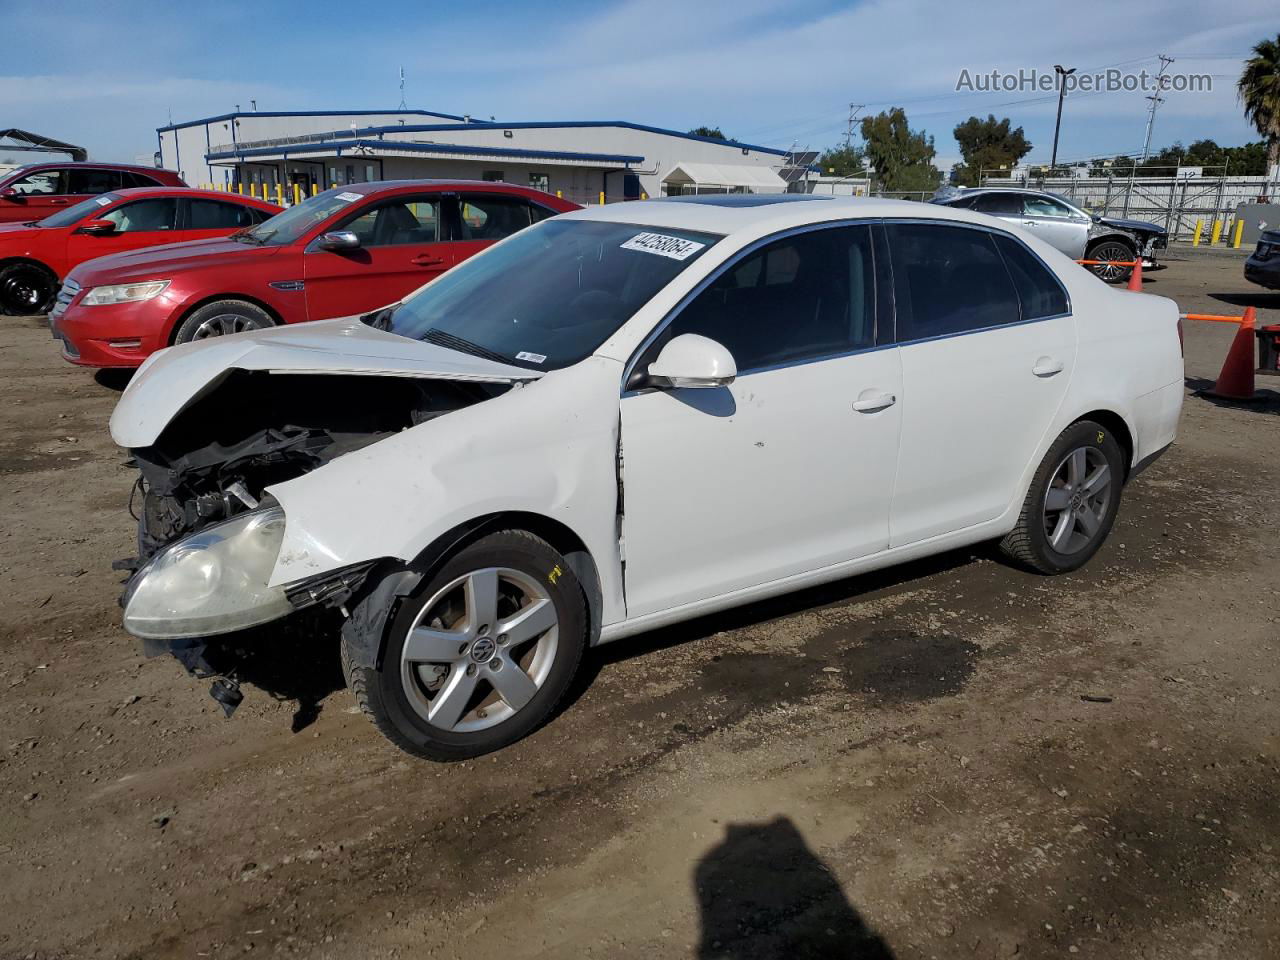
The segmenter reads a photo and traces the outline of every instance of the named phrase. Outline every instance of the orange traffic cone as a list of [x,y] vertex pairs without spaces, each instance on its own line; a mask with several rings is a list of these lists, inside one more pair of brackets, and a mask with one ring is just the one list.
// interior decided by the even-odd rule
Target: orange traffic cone
[[1225,399],[1248,401],[1254,399],[1255,385],[1255,344],[1256,309],[1251,306],[1245,309],[1241,323],[1226,357],[1218,379],[1211,390],[1206,391],[1206,395]]
[[1128,283],[1127,290],[1135,292],[1142,292],[1142,258],[1139,253],[1135,258],[1135,260]]

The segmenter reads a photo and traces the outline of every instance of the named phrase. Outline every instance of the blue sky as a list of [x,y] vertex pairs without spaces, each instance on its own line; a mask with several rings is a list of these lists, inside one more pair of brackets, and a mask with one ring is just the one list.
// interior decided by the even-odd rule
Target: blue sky
[[[252,97],[262,110],[383,109],[399,104],[398,67],[405,66],[409,107],[504,120],[622,119],[681,129],[707,123],[750,143],[820,149],[842,140],[849,102],[865,103],[872,112],[900,104],[914,126],[934,134],[942,168],[959,159],[951,128],[971,114],[1009,116],[1036,145],[1030,159],[1049,159],[1056,99],[1052,94],[955,92],[961,68],[973,73],[1064,65],[1155,70],[1160,52],[1177,58],[1171,70],[1212,74],[1212,93],[1169,93],[1157,116],[1153,147],[1207,136],[1229,145],[1257,138],[1242,117],[1233,88],[1244,57],[1257,40],[1280,33],[1280,6],[1273,0],[1136,2],[1092,7],[1089,15],[1030,0],[990,0],[979,7],[948,0],[837,3],[830,0],[688,0],[684,4],[601,0],[530,4],[382,0],[364,5],[317,0],[293,6],[225,0],[196,5],[146,0],[0,0],[8,40],[0,64],[0,126],[16,126],[84,145],[96,159],[131,160],[154,150],[156,126],[248,107]],[[1139,92],[1068,96],[1058,156],[1073,159],[1141,149],[1147,102]]]

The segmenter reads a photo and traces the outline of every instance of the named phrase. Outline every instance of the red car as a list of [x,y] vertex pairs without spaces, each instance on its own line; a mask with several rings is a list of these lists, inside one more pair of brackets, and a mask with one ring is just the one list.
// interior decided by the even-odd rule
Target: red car
[[353,315],[396,302],[457,263],[520,229],[579,206],[537,190],[502,183],[459,181],[388,181],[342,186],[320,193],[266,222],[221,239],[178,244],[99,259],[72,270],[49,317],[54,336],[62,341],[64,358],[81,366],[136,367],[151,353],[172,344],[280,324]]
[[0,224],[0,314],[23,315],[44,312],[52,303],[60,282],[75,266],[94,258],[155,245],[219,237],[262,222],[281,211],[278,206],[248,197],[179,187],[128,189],[100,194],[35,222]]
[[92,196],[124,189],[162,186],[185,187],[185,183],[177,172],[141,166],[88,162],[41,162],[22,166],[0,176],[0,223],[37,221]]

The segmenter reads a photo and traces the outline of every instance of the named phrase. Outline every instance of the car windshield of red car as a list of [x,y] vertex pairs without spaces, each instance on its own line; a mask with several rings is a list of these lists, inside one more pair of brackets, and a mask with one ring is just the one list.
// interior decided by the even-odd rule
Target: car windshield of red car
[[83,201],[68,208],[41,220],[36,225],[42,228],[58,228],[72,226],[81,220],[110,205],[122,198],[117,194],[105,193]]
[[323,221],[356,202],[364,199],[364,195],[335,188],[318,194],[251,228],[234,235],[233,239],[258,245],[281,246],[293,243]]

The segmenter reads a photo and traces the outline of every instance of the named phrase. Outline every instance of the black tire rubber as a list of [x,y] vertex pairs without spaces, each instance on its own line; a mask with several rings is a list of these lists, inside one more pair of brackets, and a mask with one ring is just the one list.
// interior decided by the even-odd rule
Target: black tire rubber
[[[409,754],[434,761],[462,761],[500,749],[532,733],[550,718],[573,682],[587,645],[589,621],[584,590],[564,558],[545,541],[523,530],[504,530],[485,536],[458,551],[401,603],[390,620],[380,669],[355,665],[344,642],[341,651],[342,669],[358,705],[387,739]],[[431,727],[410,707],[400,680],[400,654],[409,629],[422,605],[444,586],[467,571],[489,566],[507,566],[539,578],[546,586],[559,616],[559,641],[550,674],[533,699],[514,716],[490,729],[469,733],[456,733]],[[554,581],[547,575],[558,568]]]
[[52,305],[58,293],[58,279],[52,272],[38,264],[27,262],[5,264],[0,270],[0,313],[12,316],[36,315],[46,313]]
[[[1012,559],[1037,572],[1054,575],[1076,570],[1088,562],[1106,540],[1118,513],[1126,465],[1121,447],[1106,428],[1094,421],[1082,420],[1073,424],[1063,431],[1045,455],[1031,483],[1016,525],[1000,543],[1001,550]],[[1054,472],[1069,451],[1082,446],[1097,447],[1106,459],[1113,478],[1107,512],[1098,535],[1085,549],[1073,554],[1062,554],[1052,548],[1044,529],[1043,514],[1045,498]]]
[[202,323],[212,317],[222,314],[230,314],[243,317],[251,321],[259,328],[268,328],[276,325],[275,319],[265,310],[256,304],[248,301],[235,299],[225,299],[216,301],[203,305],[187,316],[177,328],[173,337],[174,344],[191,342]]
[[[1121,259],[1132,260],[1136,258],[1136,252],[1132,246],[1120,240],[1110,238],[1099,241],[1088,248],[1084,259],[1103,259],[1096,255],[1100,252],[1105,252],[1108,247],[1113,247],[1118,251],[1124,251],[1120,256],[1113,254],[1104,259]],[[1093,265],[1088,268],[1106,283],[1117,284],[1127,282],[1132,272],[1132,267],[1116,268],[1120,270],[1120,276],[1108,280],[1103,274],[1106,267],[1098,265]]]

